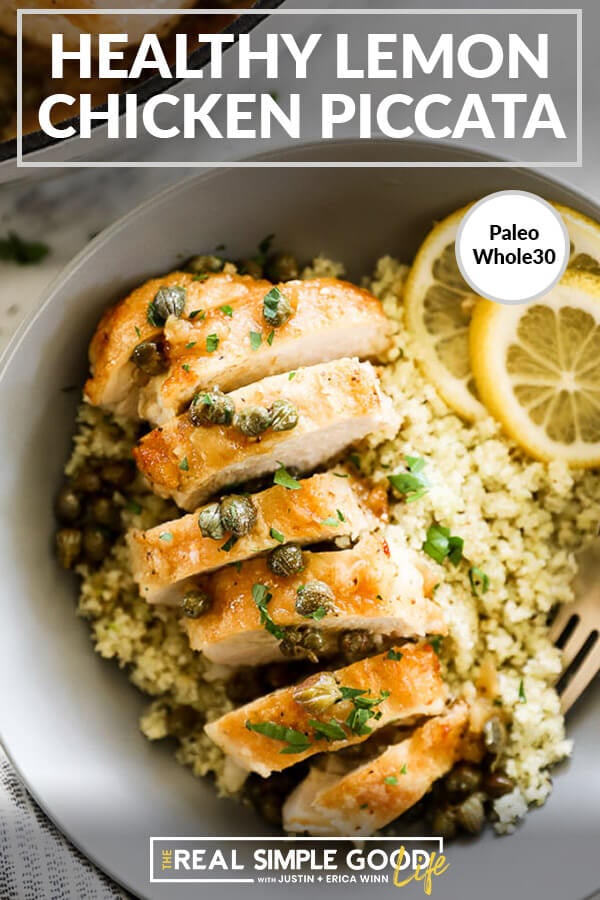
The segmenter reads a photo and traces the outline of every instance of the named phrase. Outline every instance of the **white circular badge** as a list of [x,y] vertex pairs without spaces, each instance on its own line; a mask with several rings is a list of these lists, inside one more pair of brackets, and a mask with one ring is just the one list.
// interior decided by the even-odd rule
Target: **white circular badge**
[[561,216],[550,204],[535,194],[521,191],[502,191],[488,196],[476,203],[466,214],[459,228],[456,240],[456,258],[461,273],[474,292],[496,302],[506,304],[519,304],[528,302],[545,294],[560,280],[566,269],[570,254],[570,241],[566,226]]

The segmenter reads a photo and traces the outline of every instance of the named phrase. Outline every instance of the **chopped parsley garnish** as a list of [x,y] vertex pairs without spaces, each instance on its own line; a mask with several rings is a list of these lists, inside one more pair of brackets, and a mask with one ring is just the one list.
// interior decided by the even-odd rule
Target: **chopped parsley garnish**
[[332,474],[336,477],[343,479],[347,479],[349,478],[349,474],[347,473],[343,473],[333,472]]
[[271,527],[270,531],[270,535],[272,538],[280,543],[285,543],[285,536],[275,528]]
[[344,515],[342,511],[338,509],[336,510],[337,516],[340,522],[345,522],[346,520]]
[[278,326],[281,322],[279,310],[279,305],[284,298],[282,293],[279,288],[273,287],[265,296],[263,302],[263,314],[265,321],[273,326]]
[[141,514],[142,510],[142,506],[136,501],[132,499],[129,499],[126,504],[126,508],[130,511],[137,515]]
[[186,363],[182,365],[182,369],[187,373],[191,372],[190,371],[190,365]]
[[398,780],[397,776],[387,776],[384,780],[385,785],[386,784],[392,785],[396,785],[398,784]]
[[288,380],[291,381],[295,378],[296,374],[296,371],[291,371],[288,376]]
[[371,733],[372,730],[367,723],[372,717],[376,720],[382,717],[381,711],[376,711],[375,707],[381,704],[386,698],[390,696],[390,691],[382,691],[379,697],[370,697],[366,695],[371,692],[363,689],[340,687],[340,692],[343,700],[351,700],[354,707],[346,719],[346,723],[352,732],[359,736],[364,736]]
[[429,486],[429,482],[423,472],[426,463],[424,459],[417,457],[405,456],[405,461],[408,468],[408,472],[401,472],[387,477],[393,488],[405,497],[406,502],[413,502],[421,498],[428,492]]
[[231,317],[233,316],[233,310],[231,306],[229,305],[224,305],[220,307],[221,310],[226,316]]
[[405,775],[407,774],[407,764],[405,764],[401,767],[400,772],[400,774]]
[[226,552],[230,552],[233,547],[234,547],[238,540],[237,536],[232,535],[220,549],[221,551]]
[[186,349],[191,349],[196,346],[197,341],[191,341],[187,344],[186,345]]
[[189,463],[187,457],[184,457],[180,463],[178,468],[182,471],[189,471]]
[[312,719],[310,719],[309,724],[314,730],[316,739],[317,738],[328,740],[346,740],[347,736],[341,724],[334,719],[332,719],[327,723]]
[[359,471],[361,470],[361,466],[360,459],[359,455],[355,453],[351,453],[348,458],[354,467]]
[[474,596],[481,596],[488,592],[489,586],[489,578],[485,572],[479,568],[475,567],[471,567],[469,571],[469,579]]
[[270,252],[272,243],[275,236],[274,234],[269,234],[258,244],[258,253],[254,260],[263,266]]
[[456,567],[462,559],[463,555],[464,540],[460,537],[451,535],[450,529],[436,524],[434,524],[427,530],[427,536],[422,548],[432,559],[441,564],[447,559]]
[[260,620],[266,631],[273,635],[278,640],[282,640],[285,636],[285,630],[275,624],[268,610],[268,604],[273,597],[267,586],[259,583],[255,583],[252,588],[252,596],[260,614]]
[[304,614],[303,615],[304,618],[310,618],[316,621],[322,620],[327,614],[327,610],[324,606],[320,606],[312,612]]
[[162,541],[167,542],[171,542],[173,539],[173,535],[171,532],[165,531],[167,532],[161,532],[159,535],[159,539]]
[[339,527],[340,521],[335,517],[329,517],[321,521],[321,525],[328,527]]
[[399,661],[403,658],[403,654],[399,651],[393,650],[395,649],[390,649],[387,654],[387,658],[394,661]]
[[274,484],[279,485],[289,490],[300,490],[301,486],[300,482],[296,480],[293,476],[291,476],[284,466],[284,465],[280,463],[280,468],[275,472],[274,479]]
[[206,338],[206,348],[209,353],[215,352],[219,345],[219,336],[215,333],[209,334]]
[[288,745],[280,752],[291,754],[305,752],[311,745],[311,743],[306,735],[294,729],[268,721],[267,722],[253,723],[246,721],[245,726],[248,730],[253,731],[271,739],[283,742]]
[[135,331],[138,338],[141,338],[141,332],[140,328],[136,325],[135,327]]
[[273,343],[274,337],[275,336],[275,332],[273,329],[269,334],[267,338],[267,343],[270,347]]
[[252,350],[257,351],[260,347],[262,343],[262,334],[258,332],[250,331],[249,335],[250,337],[250,342]]
[[519,685],[518,698],[519,696],[519,702],[524,703],[528,702],[527,701],[524,685],[524,681],[522,678]]
[[[202,321],[205,318],[206,314],[204,310],[200,309],[195,310],[191,311],[188,318],[192,320],[199,316]],[[207,276],[203,276],[203,281]],[[194,279],[198,281],[198,278]]]
[[47,244],[40,242],[32,242],[24,240],[15,233],[11,231],[6,238],[0,240],[0,260],[5,261],[13,262],[19,265],[29,265],[38,263],[47,256],[49,252],[49,248]]
[[439,656],[441,649],[441,645],[443,637],[439,635],[433,637],[429,639],[429,643],[436,654]]
[[205,273],[201,273],[193,276],[192,280],[198,282],[203,282],[209,279],[209,275]]

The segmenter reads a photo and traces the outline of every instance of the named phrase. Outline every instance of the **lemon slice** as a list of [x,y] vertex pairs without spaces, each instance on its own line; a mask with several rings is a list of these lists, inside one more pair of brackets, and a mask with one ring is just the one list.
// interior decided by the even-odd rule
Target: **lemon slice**
[[[467,420],[474,420],[486,412],[478,398],[476,385],[472,375],[469,353],[469,327],[474,306],[478,300],[462,277],[456,263],[454,241],[461,221],[472,203],[450,215],[435,226],[419,249],[407,280],[404,297],[407,325],[415,340],[417,358],[424,372],[448,405]],[[570,267],[600,275],[600,225],[583,215],[567,207],[555,204],[567,226],[571,241]]]
[[600,464],[600,277],[587,272],[567,271],[561,282],[542,298],[529,305],[505,306],[482,299],[474,310],[470,331],[471,362],[478,392],[487,409],[500,421],[509,435],[532,456],[541,460],[561,459],[574,466],[589,467]]

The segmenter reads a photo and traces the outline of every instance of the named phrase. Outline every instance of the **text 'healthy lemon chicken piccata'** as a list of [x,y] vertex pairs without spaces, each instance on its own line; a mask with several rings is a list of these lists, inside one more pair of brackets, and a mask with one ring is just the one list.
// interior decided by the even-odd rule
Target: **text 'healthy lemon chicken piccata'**
[[390,652],[367,658],[336,671],[319,673],[292,687],[284,688],[230,712],[204,727],[212,740],[242,768],[266,777],[272,772],[281,771],[317,753],[330,752],[365,741],[374,731],[390,723],[416,716],[435,715],[443,711],[448,691],[440,675],[438,658],[430,644],[406,647],[401,653]]
[[158,426],[182,411],[198,391],[217,387],[226,393],[268,376],[344,357],[377,358],[389,347],[390,327],[378,301],[369,293],[349,283],[330,278],[288,282],[278,286],[249,276],[222,274],[201,277],[178,271],[145,283],[104,315],[90,346],[90,359],[93,376],[86,384],[86,395],[90,402],[118,414],[141,417]]
[[347,447],[375,431],[393,437],[398,428],[398,418],[389,399],[381,392],[376,372],[371,364],[348,359],[327,363],[264,379],[227,395],[212,391],[198,394],[190,410],[144,437],[134,453],[138,467],[159,495],[172,497],[181,508],[192,510],[213,494],[230,485],[246,482],[273,472],[282,464],[301,472],[310,471],[334,458]]

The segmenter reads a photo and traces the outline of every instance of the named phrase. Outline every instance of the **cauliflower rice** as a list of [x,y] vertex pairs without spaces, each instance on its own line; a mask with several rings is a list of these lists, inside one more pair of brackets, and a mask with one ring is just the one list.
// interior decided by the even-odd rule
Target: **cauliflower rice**
[[[380,444],[375,437],[359,450],[360,469],[387,487],[387,476],[403,469],[406,454],[425,458],[430,490],[414,504],[392,499],[386,537],[390,546],[406,544],[420,551],[429,527],[436,522],[464,540],[463,559],[459,565],[430,563],[440,571],[436,597],[448,616],[449,634],[439,645],[446,678],[455,694],[473,698],[490,671],[497,671],[494,702],[503,707],[512,723],[503,765],[518,787],[495,802],[497,832],[510,831],[531,804],[542,805],[551,791],[550,768],[572,752],[553,685],[560,670],[560,654],[549,642],[546,622],[554,605],[572,600],[571,582],[576,568],[573,551],[596,534],[600,486],[594,473],[571,471],[561,463],[545,464],[527,459],[489,416],[469,426],[452,413],[415,365],[410,337],[403,322],[402,292],[408,268],[389,256],[378,261],[373,278],[364,280],[397,326],[389,363],[382,370],[382,383],[403,419],[397,439]],[[140,727],[149,740],[176,739],[176,758],[199,776],[213,773],[221,794],[235,794],[241,782],[202,726],[232,708],[226,689],[226,673],[191,650],[178,624],[178,610],[149,606],[140,598],[129,571],[126,544],[121,537],[100,567],[77,566],[82,582],[77,612],[88,620],[96,652],[126,668],[133,684],[153,698],[141,718]],[[134,424],[110,418],[84,403],[80,408],[73,453],[65,472],[72,475],[88,456],[129,459],[138,433]],[[128,496],[119,498],[124,527],[149,528],[174,516],[174,506],[152,495],[137,481]],[[342,275],[342,265],[319,257],[302,276]],[[480,595],[473,591],[468,575],[474,565],[489,577],[489,589]]]

